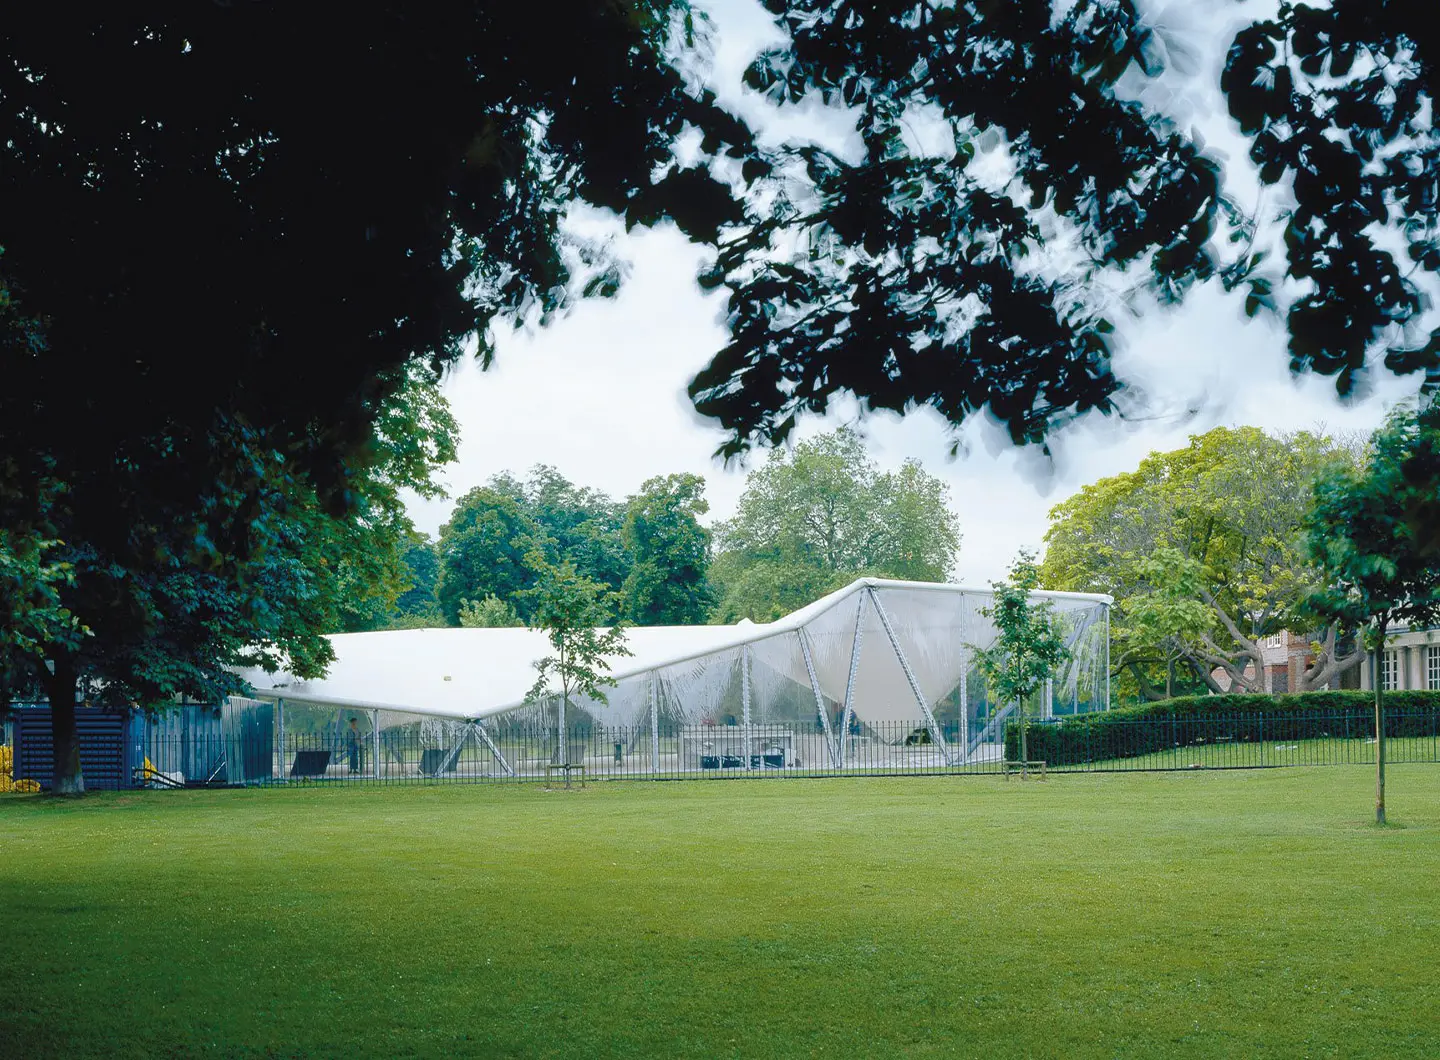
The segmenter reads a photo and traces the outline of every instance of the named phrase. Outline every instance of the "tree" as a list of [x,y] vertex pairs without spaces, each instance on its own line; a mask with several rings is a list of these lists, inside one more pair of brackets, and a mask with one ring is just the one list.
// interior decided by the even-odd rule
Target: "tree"
[[717,553],[712,575],[723,591],[718,614],[725,621],[747,616],[756,621],[769,621],[863,575],[938,582],[948,575],[959,547],[958,521],[948,506],[948,487],[910,461],[897,472],[880,473],[857,434],[844,428],[797,445],[792,456],[774,450],[764,465],[749,475],[734,518],[717,527]]
[[568,559],[552,565],[538,548],[528,554],[525,561],[536,574],[536,586],[523,592],[532,613],[531,627],[545,631],[555,654],[536,661],[537,679],[527,698],[537,703],[555,697],[557,704],[557,764],[569,765],[566,710],[573,696],[585,696],[605,703],[604,687],[613,687],[616,682],[609,674],[609,658],[632,655],[625,643],[625,624],[618,620],[607,628],[601,628],[618,605],[608,598],[614,595],[604,584],[580,575]]
[[[801,412],[822,412],[835,393],[853,393],[870,407],[901,411],[928,404],[954,424],[983,408],[1005,425],[1016,444],[1042,442],[1051,427],[1087,410],[1114,410],[1111,307],[1176,303],[1198,284],[1217,283],[1242,298],[1246,313],[1286,312],[1293,370],[1332,373],[1342,395],[1351,392],[1375,352],[1395,371],[1437,370],[1440,333],[1424,334],[1425,287],[1434,295],[1440,245],[1434,214],[1440,142],[1429,112],[1435,93],[1428,8],[1411,3],[1340,0],[1322,7],[1287,2],[1235,35],[1220,84],[1265,183],[1293,186],[1296,205],[1273,220],[1254,203],[1245,166],[1231,188],[1217,159],[1155,106],[1149,84],[1188,50],[1160,10],[1131,1],[857,4],[839,0],[771,0],[781,39],[745,75],[749,86],[779,106],[835,105],[853,116],[859,149],[838,153],[802,141],[766,152],[745,195],[746,219],[718,239],[716,263],[702,282],[729,288],[730,341],[690,385],[697,407],[731,431],[725,453],[787,438]],[[1287,285],[1266,256],[1284,260]]]
[[1021,550],[1005,581],[992,582],[992,604],[981,611],[994,625],[997,634],[992,646],[975,652],[976,665],[985,678],[987,688],[999,703],[1013,702],[1017,707],[1022,778],[1028,766],[1026,703],[1071,656],[1050,602],[1031,599],[1030,593],[1039,586],[1040,572],[1033,553]]
[[525,557],[536,545],[541,532],[517,499],[490,486],[473,488],[459,500],[450,519],[441,529],[439,539],[440,571],[437,592],[442,613],[448,624],[458,624],[462,601],[492,595],[509,602],[533,584],[534,574]]
[[[1251,155],[1264,185],[1286,183],[1296,205],[1281,215],[1287,274],[1301,289],[1287,310],[1292,368],[1335,374],[1342,394],[1363,377],[1369,356],[1383,350],[1387,367],[1400,372],[1424,371],[1432,388],[1440,365],[1440,329],[1426,333],[1427,284],[1440,269],[1440,230],[1435,221],[1436,179],[1440,171],[1440,140],[1432,118],[1435,66],[1430,10],[1423,5],[1339,0],[1327,5],[1282,3],[1277,17],[1259,20],[1237,33],[1229,51],[1221,83],[1232,116],[1252,141]],[[1273,282],[1258,292],[1267,297]]]
[[[601,5],[567,0],[541,20],[519,7],[449,0],[398,16],[391,5],[361,0],[336,21],[265,4],[54,8],[43,4],[7,13],[0,42],[0,199],[27,207],[5,212],[0,233],[14,281],[44,325],[52,357],[7,360],[0,402],[0,450],[13,455],[12,482],[24,483],[43,456],[54,460],[62,480],[97,452],[122,452],[169,492],[197,503],[238,461],[209,444],[218,414],[240,419],[317,483],[327,504],[344,505],[350,477],[364,461],[370,427],[413,363],[448,364],[474,336],[488,364],[492,321],[555,312],[576,294],[613,294],[619,273],[600,248],[566,234],[561,207],[576,200],[622,213],[630,226],[668,218],[702,240],[736,212],[730,194],[705,168],[712,156],[748,157],[749,133],[669,61],[673,49],[705,32],[701,19],[671,0],[631,0]],[[148,499],[120,485],[94,502],[123,527]],[[675,166],[671,146],[686,126],[702,130],[705,153],[696,166]]]
[[524,623],[520,618],[513,605],[491,594],[478,601],[462,600],[459,614],[459,626],[466,628],[490,628],[523,627]]
[[542,533],[548,539],[551,558],[565,557],[571,560],[579,573],[618,590],[627,576],[630,564],[622,534],[625,507],[602,492],[574,484],[549,465],[535,465],[518,496]]
[[[1100,480],[1051,510],[1043,574],[1048,588],[1106,592],[1117,598],[1111,619],[1116,651],[1111,664],[1144,696],[1156,699],[1169,653],[1189,671],[1187,679],[1215,691],[1223,690],[1211,671],[1223,671],[1234,690],[1265,691],[1261,640],[1284,629],[1315,634],[1300,606],[1320,574],[1306,550],[1303,523],[1314,482],[1329,468],[1353,462],[1353,452],[1335,440],[1303,432],[1275,437],[1247,427],[1219,428],[1192,438],[1186,448],[1147,456],[1136,471]],[[1314,662],[1303,671],[1296,692],[1324,687],[1364,657],[1348,637],[1351,629],[1330,624],[1317,632]],[[1182,593],[1205,606],[1210,620],[1202,626],[1193,607],[1175,611]],[[1171,563],[1155,564],[1156,557],[1173,554]]]
[[[416,532],[399,491],[405,487],[426,500],[445,497],[445,489],[433,480],[436,471],[455,460],[459,429],[448,403],[435,382],[422,369],[412,368],[407,383],[377,419],[373,447],[380,459],[380,474],[368,474],[352,502],[350,518],[333,525],[350,528],[351,541],[341,544],[337,568],[341,631],[361,631],[383,628],[396,611],[438,617],[433,602],[433,552],[427,539]],[[414,561],[424,578],[427,557],[430,561],[430,607],[412,597],[412,606],[422,608],[420,612],[399,610],[401,597],[416,590]]]
[[[1190,646],[1202,640],[1214,626],[1214,613],[1200,598],[1201,567],[1175,548],[1163,548],[1138,562],[1137,572],[1150,589],[1126,599],[1126,640],[1142,650],[1157,650],[1165,668],[1165,698],[1175,695],[1176,664],[1189,657]],[[1141,660],[1131,655],[1132,665],[1143,678],[1144,670],[1134,665]]]
[[1394,411],[1373,437],[1362,467],[1337,469],[1317,483],[1307,523],[1309,551],[1324,575],[1306,605],[1311,611],[1331,621],[1365,629],[1365,645],[1370,652],[1375,703],[1376,759],[1376,824],[1385,824],[1385,744],[1383,690],[1379,666],[1389,629],[1396,624],[1423,625],[1440,619],[1440,551],[1434,547],[1435,526],[1418,529],[1412,513],[1433,505],[1440,490],[1440,407],[1432,404],[1420,411],[1403,407]]
[[[282,455],[253,452],[265,474],[266,489],[231,517],[245,522],[225,528],[247,542],[243,550],[213,540],[200,542],[209,563],[191,561],[209,521],[180,505],[166,513],[167,521],[131,528],[131,545],[118,555],[70,530],[80,518],[66,484],[58,484],[47,514],[56,542],[51,553],[64,574],[47,582],[53,593],[45,605],[61,625],[37,637],[3,639],[4,670],[27,673],[43,688],[50,703],[55,735],[54,790],[63,794],[84,792],[74,711],[78,694],[100,702],[159,709],[182,694],[213,702],[246,688],[231,666],[283,667],[302,677],[319,676],[334,655],[324,635],[343,627],[347,615],[390,606],[399,590],[400,549],[411,530],[399,491],[433,492],[432,475],[454,455],[453,423],[431,380],[417,374],[377,420],[374,460],[351,482],[356,494],[343,518],[331,515],[313,486],[289,473]],[[103,464],[103,470],[123,477],[126,467]]]
[[[0,218],[6,291],[26,304],[25,342],[6,328],[0,352],[0,523],[16,542],[63,540],[75,582],[61,596],[92,633],[81,653],[57,641],[43,679],[63,714],[82,675],[105,673],[106,689],[150,702],[180,688],[216,693],[228,685],[196,652],[226,660],[245,642],[301,654],[300,669],[323,665],[324,651],[298,623],[334,618],[333,572],[308,570],[307,534],[334,531],[319,515],[354,517],[383,472],[379,422],[419,365],[436,374],[475,337],[488,364],[492,321],[550,316],[577,295],[613,295],[619,274],[600,248],[566,234],[561,206],[574,200],[621,212],[630,226],[668,218],[703,239],[735,209],[706,166],[718,154],[746,158],[749,133],[668,62],[669,47],[697,28],[683,7],[666,2],[570,3],[539,20],[518,8],[450,1],[398,16],[392,5],[360,2],[337,19],[313,19],[267,4],[8,11],[0,40],[0,199],[27,205]],[[674,137],[690,126],[705,139],[700,165],[672,165]],[[74,757],[56,773],[63,787],[79,780]],[[47,534],[48,508],[58,508],[63,535]],[[46,480],[64,487],[58,506],[47,501]]]
[[[704,21],[682,1],[563,2],[542,20],[523,8],[447,0],[405,17],[369,0],[346,8],[343,26],[268,5],[127,5],[124,11],[29,5],[0,28],[0,198],[28,204],[0,221],[16,274],[59,355],[8,362],[0,410],[0,451],[18,454],[11,476],[33,517],[35,468],[53,458],[63,480],[93,452],[70,428],[79,415],[98,449],[144,463],[145,474],[202,509],[212,481],[244,465],[243,456],[211,445],[217,414],[239,417],[340,506],[375,412],[402,383],[406,363],[446,364],[473,333],[488,364],[492,321],[552,313],[577,293],[613,294],[620,274],[600,248],[566,236],[562,206],[576,200],[616,211],[629,226],[668,218],[716,251],[704,282],[729,286],[732,339],[691,386],[698,405],[733,434],[727,451],[786,438],[798,415],[847,390],[875,409],[930,405],[954,423],[987,408],[1023,443],[1078,412],[1114,407],[1108,306],[1145,291],[1164,304],[1204,281],[1242,292],[1251,313],[1288,297],[1278,277],[1260,272],[1270,221],[1236,206],[1217,162],[1144,99],[1180,43],[1133,0],[859,6],[834,0],[768,0],[784,41],[756,60],[746,79],[780,106],[829,102],[853,114],[861,150],[844,156],[803,142],[764,148],[688,74]],[[1440,261],[1433,216],[1437,150],[1424,10],[1415,5],[1343,0],[1323,8],[1288,3],[1235,36],[1221,84],[1267,184],[1285,180],[1297,199],[1275,244],[1300,292],[1287,307],[1294,368],[1333,372],[1346,392],[1381,348],[1395,370],[1434,369],[1440,341],[1420,333],[1424,290]],[[95,500],[96,511],[142,514],[147,495],[119,488]],[[694,127],[699,158],[676,162],[676,137]],[[359,143],[380,145],[367,165],[338,165]],[[207,335],[207,372],[192,371],[196,334]]]
[[704,498],[704,479],[690,473],[649,479],[627,502],[622,534],[631,565],[622,587],[629,619],[637,625],[698,625],[707,621],[715,601],[708,574],[711,534],[698,521],[710,509]]
[[452,624],[457,621],[461,598],[477,599],[492,593],[517,606],[524,615],[526,606],[517,594],[533,584],[533,574],[523,560],[530,548],[541,547],[551,563],[568,558],[581,574],[618,590],[627,576],[630,562],[621,533],[623,509],[603,493],[573,484],[548,465],[536,465],[524,481],[504,472],[462,497],[440,536],[441,571],[438,592],[443,614]]
[[403,554],[409,586],[397,599],[388,623],[393,628],[396,622],[422,622],[429,625],[443,625],[437,593],[439,574],[439,558],[436,545],[428,536],[417,532],[412,535]]

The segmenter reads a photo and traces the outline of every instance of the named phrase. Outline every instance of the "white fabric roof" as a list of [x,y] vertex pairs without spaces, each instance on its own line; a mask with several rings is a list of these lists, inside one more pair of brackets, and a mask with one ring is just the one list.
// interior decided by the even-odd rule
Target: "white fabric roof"
[[[268,674],[256,668],[239,671],[259,698],[291,700],[346,708],[391,710],[456,718],[481,718],[522,706],[535,680],[535,663],[552,651],[543,631],[513,628],[434,628],[330,635],[337,658],[324,678],[305,681],[283,672]],[[610,658],[611,672],[618,679],[803,628],[867,587],[988,596],[989,590],[942,584],[861,579],[773,623],[705,626],[630,627],[625,641],[633,655]],[[1107,595],[1041,592],[1032,595],[1051,599],[1060,610],[1112,603]]]

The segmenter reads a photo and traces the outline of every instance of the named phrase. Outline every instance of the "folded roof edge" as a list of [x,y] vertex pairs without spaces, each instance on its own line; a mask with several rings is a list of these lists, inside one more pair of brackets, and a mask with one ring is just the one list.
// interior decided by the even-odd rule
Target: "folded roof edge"
[[[992,595],[993,589],[949,583],[922,582],[865,577],[856,580],[771,623],[743,623],[725,628],[734,629],[735,636],[721,638],[702,649],[683,653],[659,662],[613,669],[610,676],[619,681],[668,666],[679,665],[709,655],[734,649],[796,631],[850,597],[867,588]],[[381,710],[441,717],[457,720],[478,720],[515,710],[526,705],[525,699],[494,705],[464,717],[448,711],[424,709],[423,704],[380,702],[351,697],[302,692],[285,688],[252,689],[251,698],[272,701],[285,700],[363,710]],[[1032,590],[1029,596],[1050,600],[1066,600],[1111,606],[1114,598],[1110,595],[1050,590]],[[333,636],[372,636],[371,634],[337,634]],[[420,631],[376,631],[381,632],[425,632]]]

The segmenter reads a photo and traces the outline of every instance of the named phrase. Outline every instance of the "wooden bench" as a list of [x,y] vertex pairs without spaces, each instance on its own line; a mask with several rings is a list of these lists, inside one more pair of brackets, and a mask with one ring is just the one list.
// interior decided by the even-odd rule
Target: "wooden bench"
[[1002,772],[1007,781],[1013,773],[1020,773],[1023,777],[1025,773],[1038,772],[1039,777],[1042,781],[1046,779],[1046,760],[1017,761],[1001,760]]
[[551,786],[551,781],[555,772],[560,772],[564,774],[566,788],[570,787],[571,773],[578,773],[580,777],[580,786],[585,787],[586,767],[582,764],[558,764],[550,763],[545,765],[545,783],[547,788]]

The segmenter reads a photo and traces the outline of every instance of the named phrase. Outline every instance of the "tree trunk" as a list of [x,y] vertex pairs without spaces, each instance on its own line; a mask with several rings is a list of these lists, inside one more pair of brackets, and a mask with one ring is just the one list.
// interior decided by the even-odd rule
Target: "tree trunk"
[[1023,699],[1018,702],[1018,711],[1020,730],[1020,743],[1021,777],[1022,781],[1026,778],[1028,766],[1028,748],[1027,741],[1025,705]]
[[1348,654],[1339,654],[1340,639],[1336,629],[1333,625],[1327,629],[1321,652],[1314,665],[1305,670],[1295,691],[1305,692],[1319,690],[1354,667],[1368,660],[1370,654],[1365,652],[1362,645],[1358,645]]
[[1375,694],[1375,718],[1377,767],[1376,782],[1376,825],[1386,825],[1385,794],[1385,739],[1381,671],[1385,639],[1386,623],[1382,620],[1379,624],[1378,636],[1372,664],[1372,682]]
[[58,795],[83,795],[85,791],[75,711],[77,676],[72,663],[56,661],[54,674],[45,673],[44,683],[51,711],[53,744],[53,769],[52,792]]

